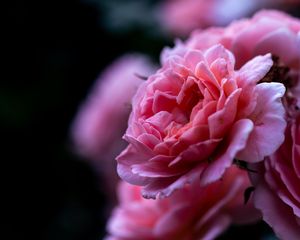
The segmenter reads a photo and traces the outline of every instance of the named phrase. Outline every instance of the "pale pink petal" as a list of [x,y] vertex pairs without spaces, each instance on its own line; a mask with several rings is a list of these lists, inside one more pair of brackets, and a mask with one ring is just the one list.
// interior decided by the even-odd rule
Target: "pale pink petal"
[[288,29],[286,28],[280,28],[276,30],[267,34],[261,39],[257,43],[253,52],[253,55],[257,55],[262,54],[268,52],[272,52],[273,55],[280,57],[280,60],[291,66],[298,64],[299,66],[299,58],[300,60],[299,53],[299,44],[297,47],[297,40],[295,34]]
[[273,64],[270,53],[267,54],[263,56],[258,56],[247,62],[238,72],[239,77],[238,78],[238,87],[242,87],[246,86],[250,84],[255,84],[261,80],[268,72],[271,68]]
[[286,126],[286,122],[284,118],[285,111],[280,100],[284,93],[285,89],[283,85],[279,83],[262,83],[256,86],[257,100],[256,107],[254,111],[250,116],[254,124],[254,128],[250,135],[248,140],[247,145],[237,156],[237,158],[248,162],[257,162],[263,160],[265,156],[267,156],[275,152],[282,143],[284,139],[284,130]]

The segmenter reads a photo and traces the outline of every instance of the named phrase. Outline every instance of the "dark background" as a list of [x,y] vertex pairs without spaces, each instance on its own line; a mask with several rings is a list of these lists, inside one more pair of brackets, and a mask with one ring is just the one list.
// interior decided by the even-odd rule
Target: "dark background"
[[106,200],[101,189],[101,182],[89,165],[70,151],[69,128],[79,105],[84,99],[91,85],[99,73],[117,57],[128,51],[149,52],[156,58],[165,41],[142,31],[142,26],[137,25],[120,33],[115,29],[111,30],[106,26],[100,1],[59,0],[25,1],[7,1],[8,6],[4,8],[5,19],[2,34],[2,57],[3,61],[0,91],[0,123],[2,143],[1,159],[3,163],[3,197],[2,210],[4,223],[3,239],[47,239],[51,240],[100,239],[104,236],[106,218],[105,214]]
[[[54,240],[101,239],[105,234],[105,210],[107,202],[101,189],[101,182],[88,164],[72,153],[69,138],[69,127],[80,103],[85,97],[91,85],[97,76],[112,60],[126,52],[136,51],[148,54],[156,61],[163,46],[170,45],[171,41],[162,35],[153,22],[140,24],[118,30],[118,26],[111,27],[111,19],[107,17],[104,1],[65,0],[25,1],[7,1],[8,5],[5,9],[2,33],[2,57],[4,64],[2,65],[0,95],[0,117],[2,161],[3,181],[2,201],[4,226],[3,239],[39,239]],[[255,226],[231,229],[222,239],[259,239],[258,235],[269,231],[265,224],[259,224]],[[144,1],[150,6],[157,1]]]

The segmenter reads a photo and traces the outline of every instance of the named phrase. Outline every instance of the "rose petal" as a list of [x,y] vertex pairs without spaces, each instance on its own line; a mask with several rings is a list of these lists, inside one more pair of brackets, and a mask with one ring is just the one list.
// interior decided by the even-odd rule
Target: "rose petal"
[[254,125],[254,128],[250,135],[248,140],[247,145],[237,156],[237,158],[248,162],[257,162],[263,160],[265,156],[267,156],[275,152],[282,143],[284,139],[284,131],[286,126],[286,122],[284,118],[285,112],[280,100],[284,93],[285,89],[283,85],[279,83],[262,83],[256,86],[257,100],[256,108],[250,117],[253,121]]

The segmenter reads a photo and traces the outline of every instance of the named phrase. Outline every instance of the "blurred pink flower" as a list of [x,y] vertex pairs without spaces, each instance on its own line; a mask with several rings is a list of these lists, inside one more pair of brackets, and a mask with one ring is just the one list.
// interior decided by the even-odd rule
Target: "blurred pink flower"
[[237,60],[237,67],[241,66],[250,59],[260,54],[265,54],[270,52],[274,55],[278,56],[283,63],[293,69],[300,69],[300,43],[299,39],[300,29],[300,20],[278,11],[268,11],[261,11],[254,15],[254,18],[231,24],[225,31],[225,40],[224,44],[233,52]]
[[138,87],[143,81],[136,75],[147,76],[154,71],[154,65],[145,57],[138,54],[129,54],[123,56],[117,60],[102,73],[97,80],[91,90],[87,98],[80,107],[71,128],[71,137],[76,151],[90,161],[94,166],[99,171],[107,178],[107,182],[111,184],[111,191],[114,192],[115,184],[117,180],[115,157],[127,144],[122,140],[122,136],[126,130],[128,118],[131,110],[131,99]]
[[187,36],[192,31],[196,29],[209,27],[212,26],[223,26],[228,24],[232,21],[240,18],[247,17],[260,9],[268,7],[268,8],[273,7],[284,8],[293,6],[295,4],[300,4],[300,0],[224,0],[165,0],[161,5],[159,11],[159,19],[164,28],[175,35],[180,36]]
[[221,41],[226,47],[232,51],[236,58],[238,67],[242,66],[248,60],[260,54],[272,53],[272,55],[279,57],[279,65],[281,66],[288,67],[289,72],[287,73],[288,81],[284,80],[284,76],[276,76],[283,78],[276,81],[286,81],[285,84],[288,88],[288,98],[292,94],[298,103],[297,103],[300,108],[300,20],[278,11],[272,11],[259,11],[252,19],[239,21],[232,24],[224,30],[224,36]]
[[72,138],[79,152],[88,158],[97,160],[105,155],[116,141],[120,143],[122,136],[126,129],[127,121],[131,108],[131,99],[135,93],[138,87],[143,81],[136,75],[147,76],[153,72],[153,66],[147,58],[142,55],[126,55],[118,59],[101,74],[92,88],[85,102],[81,105],[78,113],[72,126]]
[[276,153],[266,159],[264,163],[265,167],[261,175],[253,174],[253,181],[256,186],[254,193],[255,206],[260,209],[263,215],[263,219],[272,227],[275,232],[281,239],[298,240],[300,235],[300,152],[300,112],[298,109],[298,116],[290,122],[289,126],[286,131],[286,138],[284,143]]
[[167,0],[162,4],[160,12],[160,20],[164,27],[170,32],[176,35],[181,36],[186,36],[192,31],[198,28],[205,28],[211,26],[220,26],[225,25],[231,22],[232,20],[241,18],[250,14],[257,8],[259,1],[255,0],[250,1],[246,0],[174,0]]
[[159,14],[159,18],[161,22],[168,31],[176,35],[183,36],[187,35],[193,30],[197,28],[201,28],[209,26],[213,24],[215,17],[213,13],[216,1],[198,0],[166,0],[162,5]]
[[118,172],[121,178],[129,183],[144,186],[142,190],[144,197],[151,198],[169,196],[173,191],[199,179],[202,185],[208,184],[221,178],[226,169],[231,166],[234,158],[251,162],[261,161],[266,156],[276,151],[284,139],[285,122],[284,117],[284,109],[280,100],[286,90],[281,83],[265,83],[263,79],[273,65],[270,54],[259,56],[246,63],[238,72],[234,70],[235,59],[233,55],[221,45],[215,45],[210,48],[202,51],[193,50],[180,46],[171,54],[164,56],[163,67],[140,86],[133,100],[133,109],[129,121],[129,126],[124,137],[130,144],[118,157]]
[[200,187],[199,183],[188,185],[177,191],[169,198],[153,200],[144,199],[140,194],[140,187],[129,185],[123,181],[120,185],[118,193],[120,204],[113,212],[112,216],[107,225],[108,232],[111,236],[105,238],[112,240],[163,240],[168,239],[177,240],[192,240],[196,239],[209,240],[213,239],[225,231],[231,223],[238,224],[242,224],[251,223],[257,220],[260,216],[258,212],[253,207],[252,203],[248,202],[246,206],[243,202],[243,195],[244,191],[249,185],[248,174],[234,166],[229,168],[222,179],[211,184],[205,187]]
[[[202,49],[214,44],[220,43],[233,52],[237,62],[237,68],[241,67],[245,62],[258,55],[262,54],[271,53],[279,57],[282,62],[293,70],[299,70],[300,66],[300,20],[278,11],[270,10],[262,10],[256,14],[250,19],[245,19],[234,22],[225,28],[212,28],[202,31],[198,30],[194,32],[184,45],[186,45],[191,48]],[[204,41],[208,41],[208,43],[203,43]]]

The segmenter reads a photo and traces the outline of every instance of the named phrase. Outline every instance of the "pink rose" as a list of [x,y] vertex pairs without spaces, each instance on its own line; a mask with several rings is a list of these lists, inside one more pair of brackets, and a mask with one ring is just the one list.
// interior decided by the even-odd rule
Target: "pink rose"
[[120,202],[118,207],[114,210],[111,218],[108,223],[107,228],[110,235],[107,239],[113,240],[166,240],[164,239],[192,240],[197,239],[210,240],[215,238],[227,229],[231,223],[238,224],[250,223],[259,219],[259,213],[252,206],[250,201],[246,206],[243,202],[243,195],[244,191],[249,185],[248,177],[246,172],[234,166],[228,169],[221,180],[215,182],[205,187],[200,187],[198,182],[187,186],[175,192],[171,197],[163,199],[151,200],[144,199],[140,194],[140,187],[129,185],[123,181],[120,185],[118,193]]
[[[121,139],[126,129],[126,124],[130,111],[131,99],[135,93],[139,85],[143,82],[137,75],[147,76],[154,71],[153,66],[147,58],[141,55],[135,54],[130,55],[128,54],[118,59],[101,74],[92,88],[87,98],[80,108],[72,126],[72,138],[76,146],[76,150],[80,152],[84,156],[88,158],[97,160],[105,155],[111,148],[115,148],[112,143],[117,142],[116,146],[120,144],[124,146]],[[109,156],[113,159],[115,157]]]
[[115,185],[112,183],[118,181],[115,169],[116,168],[114,159],[117,155],[127,144],[122,140],[122,136],[126,130],[128,117],[131,109],[131,99],[138,87],[143,81],[136,75],[146,76],[155,71],[151,62],[144,56],[137,54],[128,54],[118,59],[101,74],[92,88],[86,100],[82,103],[71,127],[71,136],[76,152],[91,161],[95,168],[101,172],[110,184],[106,185],[111,185],[110,190],[113,194]]
[[284,117],[284,109],[280,100],[286,90],[281,83],[267,83],[262,81],[272,66],[271,55],[259,56],[246,63],[240,70],[234,71],[235,60],[233,55],[221,45],[215,45],[206,50],[200,51],[187,48],[177,49],[178,54],[171,54],[165,56],[164,63],[161,69],[140,86],[133,100],[133,109],[129,121],[129,126],[124,137],[129,142],[129,146],[118,156],[118,173],[122,179],[132,184],[144,186],[142,192],[145,198],[151,198],[168,196],[176,189],[182,188],[185,184],[200,180],[202,185],[208,184],[221,178],[226,168],[230,167],[235,158],[251,162],[257,162],[276,151],[284,139],[285,122]]
[[272,227],[275,232],[281,239],[298,240],[300,235],[300,152],[300,112],[298,109],[298,115],[291,123],[287,129],[285,141],[276,153],[266,159],[264,163],[265,167],[262,175],[253,174],[254,182],[256,186],[254,193],[255,206],[260,209],[263,215],[263,219]]

